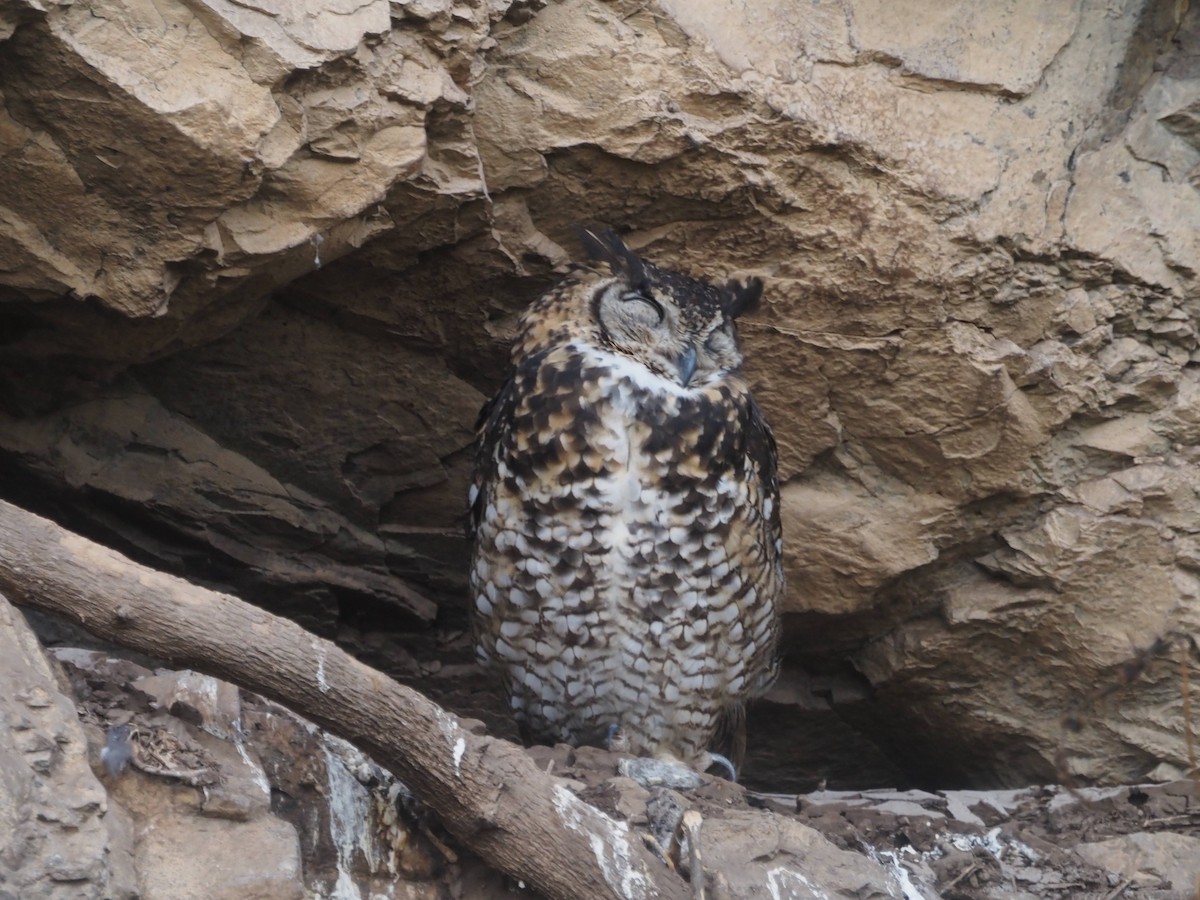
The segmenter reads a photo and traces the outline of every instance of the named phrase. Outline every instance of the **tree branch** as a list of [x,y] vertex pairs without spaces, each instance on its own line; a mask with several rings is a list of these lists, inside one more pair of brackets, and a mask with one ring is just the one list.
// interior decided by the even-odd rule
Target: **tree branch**
[[625,824],[611,819],[538,770],[525,753],[507,741],[467,733],[455,716],[288,620],[270,614],[229,595],[214,592],[151,569],[0,500],[0,589],[14,602],[66,617],[104,639],[235,683],[277,701],[359,747],[392,772],[437,813],[448,829],[489,863],[552,898],[683,898],[689,895],[683,882],[650,854]]

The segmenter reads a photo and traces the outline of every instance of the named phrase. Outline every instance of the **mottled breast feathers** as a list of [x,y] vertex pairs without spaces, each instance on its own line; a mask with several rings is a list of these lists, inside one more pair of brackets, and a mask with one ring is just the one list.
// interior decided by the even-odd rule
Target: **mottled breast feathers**
[[[745,701],[764,692],[775,675],[779,601],[783,588],[776,453],[772,435],[743,378],[734,319],[757,303],[762,282],[715,285],[661,269],[639,258],[609,231],[584,239],[594,267],[578,270],[534,303],[524,315],[506,382],[480,414],[471,510],[474,545],[471,582],[477,656],[501,675],[510,705],[527,741],[601,743],[618,731],[632,753],[669,757],[702,767],[719,736],[737,730]],[[736,740],[720,749],[737,756]]]

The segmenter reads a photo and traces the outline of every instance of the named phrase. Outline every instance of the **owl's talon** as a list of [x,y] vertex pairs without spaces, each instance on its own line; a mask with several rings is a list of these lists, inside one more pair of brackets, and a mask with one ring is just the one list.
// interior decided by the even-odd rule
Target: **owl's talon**
[[717,766],[725,770],[728,774],[728,780],[733,783],[737,784],[737,772],[736,768],[731,760],[725,756],[715,753],[709,753],[709,767]]

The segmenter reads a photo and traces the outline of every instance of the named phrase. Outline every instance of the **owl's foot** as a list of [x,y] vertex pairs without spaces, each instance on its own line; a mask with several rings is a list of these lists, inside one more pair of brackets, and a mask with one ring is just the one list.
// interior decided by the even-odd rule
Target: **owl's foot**
[[[674,759],[642,757],[621,759],[618,763],[618,771],[648,788],[665,787],[676,789],[690,789],[700,786],[704,781],[702,774],[715,767],[733,783],[737,783],[737,770],[732,761],[724,755],[709,752],[702,755],[697,765],[691,766]],[[612,753],[628,753],[628,738],[618,722],[612,722],[607,728],[601,745]]]

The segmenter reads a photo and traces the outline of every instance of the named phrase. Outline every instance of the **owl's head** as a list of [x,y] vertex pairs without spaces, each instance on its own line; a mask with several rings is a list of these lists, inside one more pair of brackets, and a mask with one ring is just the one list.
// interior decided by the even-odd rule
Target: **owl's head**
[[601,281],[592,300],[595,318],[605,343],[616,352],[634,359],[659,376],[684,387],[702,386],[740,368],[742,360],[734,322],[738,316],[757,307],[764,286],[759,278],[716,285],[657,267],[641,259],[611,230],[581,232],[584,247],[592,262],[606,265],[612,277]]

